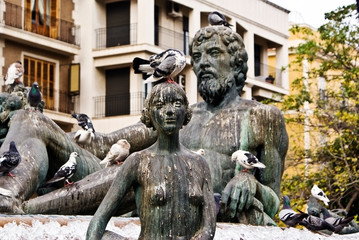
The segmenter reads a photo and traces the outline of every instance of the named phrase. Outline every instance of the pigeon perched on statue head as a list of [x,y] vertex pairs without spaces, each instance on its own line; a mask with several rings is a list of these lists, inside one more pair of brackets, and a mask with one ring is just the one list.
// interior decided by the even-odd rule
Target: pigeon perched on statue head
[[42,95],[39,89],[39,86],[37,82],[34,82],[27,95],[27,99],[30,106],[31,107],[32,107],[36,110],[38,110],[41,102],[42,100]]
[[252,169],[256,167],[259,168],[265,168],[265,165],[258,160],[253,154],[247,151],[242,150],[238,150],[233,153],[231,158],[232,162],[236,162],[236,164],[238,164],[244,167],[246,169],[243,171],[247,171],[247,169]]
[[234,26],[230,24],[227,21],[226,17],[222,14],[220,12],[214,11],[215,12],[211,12],[208,16],[208,21],[210,25],[222,25],[227,27]]
[[93,131],[94,134],[95,132],[94,128],[90,117],[86,114],[82,113],[76,114],[78,113],[73,113],[72,116],[73,117],[77,119],[78,123],[78,125],[82,127],[85,130],[87,130],[91,128]]
[[7,73],[5,77],[5,85],[10,85],[16,83],[16,84],[20,83],[20,79],[22,76],[24,72],[24,69],[22,65],[21,61],[17,61],[13,63],[9,66]]
[[328,204],[330,201],[327,197],[323,190],[319,188],[316,184],[314,184],[311,190],[311,192],[312,196],[319,200],[323,201],[326,206],[328,206]]
[[3,153],[0,157],[0,172],[4,174],[8,174],[9,176],[14,177],[14,176],[11,172],[12,170],[18,166],[21,161],[21,156],[17,149],[14,141],[11,141],[9,146],[9,150]]
[[136,57],[133,61],[133,66],[135,73],[140,73],[145,74],[149,77],[143,83],[147,83],[151,82],[157,84],[166,81],[173,81],[175,76],[179,74],[184,68],[186,64],[186,60],[185,56],[183,52],[175,49],[167,49],[167,50],[158,54],[152,55],[148,60]]
[[328,210],[324,207],[323,208],[322,206],[321,211],[323,214],[323,219],[327,222],[331,224],[335,227],[335,233],[338,233],[354,219],[354,216],[350,216],[348,215],[345,217],[336,217],[332,216]]
[[72,152],[69,157],[68,161],[63,165],[59,168],[59,170],[55,173],[53,178],[46,182],[49,184],[61,181],[61,180],[65,180],[64,185],[65,186],[67,186],[73,184],[73,182],[70,182],[69,179],[75,174],[77,166],[77,163],[76,158],[80,155],[76,152]]
[[285,195],[282,199],[283,199],[283,205],[282,209],[279,213],[279,219],[288,227],[296,227],[299,223],[301,221],[306,217],[308,217],[308,214],[304,213],[298,213],[296,212],[291,208],[290,201],[289,197]]
[[118,165],[122,164],[129,154],[130,150],[130,143],[125,139],[121,139],[111,146],[111,147],[105,158],[99,163],[102,164],[106,164],[106,167],[116,162]]

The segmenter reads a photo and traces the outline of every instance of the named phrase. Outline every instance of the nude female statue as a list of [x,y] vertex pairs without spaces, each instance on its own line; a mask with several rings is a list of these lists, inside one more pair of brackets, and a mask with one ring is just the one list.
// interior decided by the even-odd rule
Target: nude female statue
[[191,117],[191,113],[185,93],[179,85],[172,83],[162,83],[154,86],[146,101],[141,120],[149,127],[156,129],[158,133],[158,139],[152,146],[129,156],[119,170],[110,188],[91,221],[87,233],[87,239],[101,239],[107,224],[111,217],[116,211],[118,204],[130,188],[134,187],[137,209],[141,223],[141,231],[139,239],[213,239],[215,230],[215,210],[211,179],[209,168],[204,158],[183,146],[179,141],[179,130],[188,123]]

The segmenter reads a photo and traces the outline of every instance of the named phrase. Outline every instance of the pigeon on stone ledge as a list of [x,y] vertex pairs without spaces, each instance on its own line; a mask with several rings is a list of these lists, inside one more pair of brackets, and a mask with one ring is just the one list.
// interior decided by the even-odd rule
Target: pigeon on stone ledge
[[345,217],[333,217],[325,207],[323,207],[322,206],[321,211],[323,214],[323,219],[327,222],[331,224],[335,227],[335,233],[338,233],[354,219],[354,216],[350,216],[348,215]]
[[[323,230],[328,230],[332,232],[333,232],[336,230],[334,226],[333,225],[318,217],[316,217],[312,215],[308,215],[308,216],[303,219],[303,220],[299,222],[299,224],[305,227],[309,230],[315,232]],[[304,214],[306,214],[299,210],[298,210],[300,213]]]
[[230,24],[227,21],[226,17],[222,14],[216,11],[212,12],[208,15],[208,21],[210,25],[223,25],[227,27],[234,26]]
[[184,68],[186,64],[186,59],[184,53],[181,51],[173,49],[169,49],[161,53],[153,55],[148,60],[136,57],[133,61],[133,67],[136,73],[142,73],[150,76],[143,83],[147,83],[151,82],[157,84],[162,82],[167,81],[173,82],[175,76],[179,74]]
[[247,171],[247,169],[252,169],[256,167],[259,168],[265,168],[265,165],[258,160],[253,154],[247,151],[242,150],[238,150],[233,153],[231,158],[233,163],[234,162],[244,167],[246,169],[243,171]]
[[48,183],[45,184],[49,184],[61,181],[61,180],[65,180],[65,183],[68,183],[63,186],[67,186],[73,184],[73,182],[70,182],[69,179],[75,174],[77,166],[77,163],[76,158],[79,156],[77,152],[72,152],[70,155],[69,159],[65,164],[61,166],[57,172],[55,174],[53,178],[46,182]]
[[298,213],[294,211],[291,207],[290,202],[290,200],[288,196],[283,196],[283,205],[282,209],[279,213],[279,219],[288,227],[296,227],[299,223],[299,222],[303,220],[303,218],[308,217],[308,214],[304,213]]
[[8,174],[9,176],[14,177],[14,176],[11,172],[12,170],[18,166],[21,161],[21,156],[17,149],[14,141],[11,141],[9,146],[9,150],[3,153],[0,157],[0,172],[4,174]]
[[102,164],[106,164],[106,167],[116,162],[117,162],[118,165],[122,164],[123,162],[127,157],[129,155],[130,145],[127,140],[123,139],[121,139],[111,146],[111,147],[105,158],[99,163]]

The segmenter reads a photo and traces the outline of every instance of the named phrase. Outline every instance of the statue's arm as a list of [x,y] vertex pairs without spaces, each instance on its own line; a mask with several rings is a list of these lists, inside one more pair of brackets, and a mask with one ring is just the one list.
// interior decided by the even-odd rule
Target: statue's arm
[[214,237],[216,225],[216,221],[215,208],[213,190],[211,179],[210,171],[208,166],[204,159],[203,160],[203,167],[202,167],[204,174],[204,183],[202,189],[204,200],[201,227],[192,238],[193,240],[196,239],[213,239]]
[[104,199],[102,201],[100,205],[95,214],[91,220],[87,231],[86,240],[92,240],[90,239],[96,240],[101,239],[105,231],[107,224],[111,218],[115,213],[119,207],[118,203],[121,201],[127,192],[131,187],[137,178],[137,172],[133,169],[138,169],[136,156],[130,155],[118,171],[114,180]]

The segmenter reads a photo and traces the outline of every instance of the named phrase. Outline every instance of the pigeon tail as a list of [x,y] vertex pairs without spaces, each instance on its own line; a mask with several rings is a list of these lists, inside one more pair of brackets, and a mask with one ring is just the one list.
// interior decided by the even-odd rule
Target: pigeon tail
[[135,58],[134,58],[133,62],[133,66],[135,74],[142,73],[143,73],[141,69],[142,66],[144,65],[148,65],[148,69],[149,67],[153,72],[153,70],[150,66],[150,61],[148,60],[137,57]]

